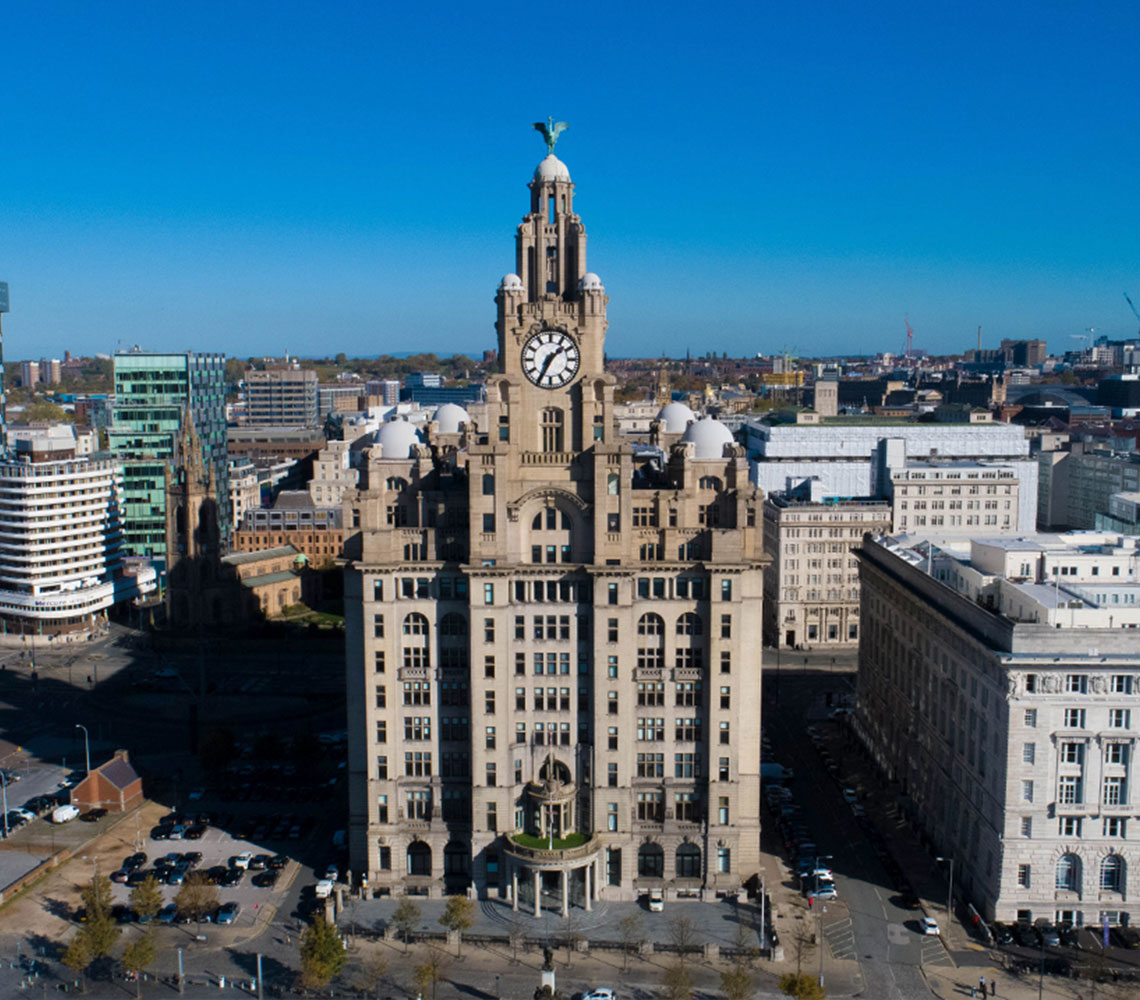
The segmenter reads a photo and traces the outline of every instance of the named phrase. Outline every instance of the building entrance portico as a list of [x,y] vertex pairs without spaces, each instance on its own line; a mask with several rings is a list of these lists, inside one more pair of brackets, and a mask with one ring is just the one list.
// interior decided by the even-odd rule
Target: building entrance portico
[[595,837],[578,847],[559,850],[536,850],[519,846],[512,838],[508,852],[511,866],[511,897],[513,910],[530,912],[536,917],[541,917],[543,909],[556,911],[566,917],[572,905],[589,912],[598,897],[598,871],[599,845]]

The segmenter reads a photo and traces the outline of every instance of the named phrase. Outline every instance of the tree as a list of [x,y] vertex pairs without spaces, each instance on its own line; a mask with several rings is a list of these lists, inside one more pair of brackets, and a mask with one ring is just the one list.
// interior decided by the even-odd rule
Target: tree
[[216,887],[210,884],[202,873],[198,872],[190,875],[185,881],[175,897],[174,902],[180,914],[195,921],[199,928],[202,919],[213,912],[219,906],[219,899]]
[[85,972],[93,957],[87,942],[86,934],[81,930],[75,934],[61,958],[62,963],[76,973],[80,978],[82,992],[86,990]]
[[729,969],[720,973],[720,988],[728,1000],[747,1000],[752,996],[755,984],[752,973],[744,963],[737,962]]
[[436,1000],[437,987],[438,983],[444,976],[444,967],[442,955],[435,948],[429,948],[427,955],[421,963],[417,964],[413,971],[413,984],[421,995],[427,992],[428,986],[432,989],[432,1000]]
[[804,962],[811,957],[815,947],[815,940],[814,935],[806,925],[800,925],[794,931],[791,938],[792,948],[796,963],[796,977],[800,976]]
[[622,919],[619,923],[618,928],[621,938],[623,949],[623,971],[629,972],[629,955],[640,943],[644,937],[643,927],[640,917],[636,914],[630,914]]
[[300,946],[300,953],[303,985],[309,989],[321,989],[341,972],[347,959],[347,953],[336,926],[326,922],[323,917],[317,916],[304,932]]
[[558,936],[562,945],[566,950],[566,967],[570,968],[573,951],[577,946],[577,942],[584,938],[584,933],[580,911],[573,910],[562,922]]
[[391,917],[391,921],[400,933],[404,941],[405,947],[405,954],[407,953],[410,936],[420,922],[421,916],[421,908],[408,897],[403,897]]
[[688,971],[683,962],[679,961],[675,964],[668,966],[665,971],[663,982],[666,997],[670,1000],[692,1000],[693,994],[693,984]]
[[461,956],[462,934],[474,924],[475,914],[475,907],[473,902],[464,895],[452,895],[448,899],[444,913],[439,919],[439,923],[447,930],[459,932],[459,944],[456,954]]
[[153,963],[156,957],[156,949],[152,936],[148,933],[137,938],[125,947],[122,957],[123,966],[130,972],[134,973],[136,984],[136,997],[141,996],[141,982],[143,970],[148,966]]
[[39,399],[26,406],[21,417],[26,422],[47,422],[54,423],[74,421],[74,415],[65,410],[57,404],[48,400]]
[[381,985],[388,973],[388,961],[379,950],[373,950],[371,954],[367,957],[358,971],[354,983],[355,988],[366,995],[378,993]]
[[689,949],[696,945],[699,937],[697,929],[691,918],[680,915],[674,915],[667,924],[667,932],[672,943],[679,951],[679,963],[683,968],[687,959]]
[[824,990],[812,976],[799,973],[782,975],[778,983],[780,990],[796,1000],[825,1000],[826,994]]
[[163,905],[163,895],[156,879],[152,876],[148,876],[143,882],[133,888],[130,893],[130,904],[136,915],[140,918],[152,919],[156,916]]
[[94,916],[98,915],[109,916],[112,904],[112,884],[109,877],[96,875],[89,884],[81,889],[81,898],[87,910],[89,920]]

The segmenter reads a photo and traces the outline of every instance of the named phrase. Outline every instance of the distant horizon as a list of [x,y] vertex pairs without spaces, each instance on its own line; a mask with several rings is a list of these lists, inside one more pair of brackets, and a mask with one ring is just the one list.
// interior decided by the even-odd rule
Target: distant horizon
[[612,357],[681,356],[689,344],[739,357],[783,352],[829,358],[856,344],[866,353],[901,353],[909,321],[917,348],[941,357],[1001,339],[1043,339],[1056,354],[1090,333],[1133,338],[1139,322],[1123,295],[1140,302],[1140,207],[1133,190],[1140,135],[1128,118],[1140,6],[1093,0],[1077,6],[966,0],[947,9],[883,0],[870,8],[824,0],[782,7],[724,0],[703,18],[678,2],[618,5],[582,0],[571,17],[540,27],[530,3],[436,9],[287,0],[234,4],[205,0],[188,8],[130,0],[99,6],[53,0],[7,9],[0,82],[5,98],[0,279],[12,285],[4,336],[10,356],[113,353],[119,343],[259,357],[336,341],[347,355],[368,356],[384,343],[433,343],[442,355],[474,341],[494,347],[495,288],[515,266],[514,229],[531,204],[527,183],[547,150],[531,124],[550,115],[570,123],[555,149],[576,183],[573,207],[589,234],[587,269],[600,275],[610,296],[608,346]]

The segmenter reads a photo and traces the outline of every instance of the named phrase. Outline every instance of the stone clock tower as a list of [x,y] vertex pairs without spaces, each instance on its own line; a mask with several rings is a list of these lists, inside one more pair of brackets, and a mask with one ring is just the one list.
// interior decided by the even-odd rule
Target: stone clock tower
[[484,406],[442,406],[423,424],[397,421],[383,425],[367,453],[359,490],[345,493],[345,523],[360,529],[346,544],[345,607],[349,715],[350,869],[367,875],[369,892],[436,896],[466,891],[534,916],[662,890],[667,896],[734,896],[759,870],[760,628],[763,585],[762,495],[748,483],[748,461],[727,427],[674,403],[663,408],[655,432],[656,448],[637,450],[618,433],[613,413],[616,380],[603,370],[607,298],[601,279],[587,271],[585,227],[573,208],[574,184],[552,148],[562,123],[543,130],[550,150],[529,181],[530,205],[515,238],[515,271],[502,278],[496,296],[500,373],[488,376]]

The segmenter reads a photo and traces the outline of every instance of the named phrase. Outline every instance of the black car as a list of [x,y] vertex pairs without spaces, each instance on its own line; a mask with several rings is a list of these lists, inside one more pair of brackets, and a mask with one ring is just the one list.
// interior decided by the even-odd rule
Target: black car
[[1018,946],[1038,948],[1039,941],[1038,936],[1033,926],[1024,922],[1019,922],[1013,926],[1013,934]]
[[1110,939],[1112,943],[1118,947],[1123,948],[1134,949],[1140,946],[1140,931],[1134,928],[1126,926],[1119,926],[1111,928],[1110,935]]
[[1008,925],[1000,922],[995,922],[990,929],[997,944],[1002,945],[1012,944],[1014,940],[1014,936],[1012,931]]
[[253,856],[250,860],[247,868],[252,871],[259,871],[267,869],[272,856],[262,853]]
[[116,924],[126,924],[132,922],[134,918],[134,914],[130,907],[122,904],[117,904],[111,907],[111,916]]
[[159,873],[154,870],[136,869],[130,872],[126,880],[126,884],[130,887],[134,887],[140,885],[149,877],[154,877],[161,884],[163,878]]
[[169,840],[172,826],[165,824],[160,824],[152,829],[150,835],[150,839],[157,841]]
[[79,819],[84,822],[97,822],[108,814],[107,808],[96,808],[80,814]]
[[131,871],[144,866],[147,863],[148,857],[144,852],[139,852],[129,856],[123,860],[122,867],[127,870]]
[[219,884],[225,887],[233,887],[241,884],[245,874],[243,869],[236,868],[226,869],[226,873],[219,879]]
[[1061,944],[1066,947],[1081,948],[1080,935],[1080,929],[1070,924],[1066,923],[1058,927],[1058,932]]
[[268,888],[275,886],[279,876],[279,872],[271,869],[269,870],[259,871],[252,879],[252,884],[257,887]]
[[1055,926],[1047,920],[1038,920],[1034,926],[1042,946],[1051,948],[1060,946],[1060,936]]
[[205,825],[196,824],[187,828],[184,834],[184,839],[194,840],[201,839],[208,829]]
[[186,852],[181,856],[187,870],[192,869],[202,861],[202,852],[192,851],[190,852]]
[[270,858],[266,866],[271,870],[276,871],[282,870],[289,864],[289,857],[284,855],[279,854]]

